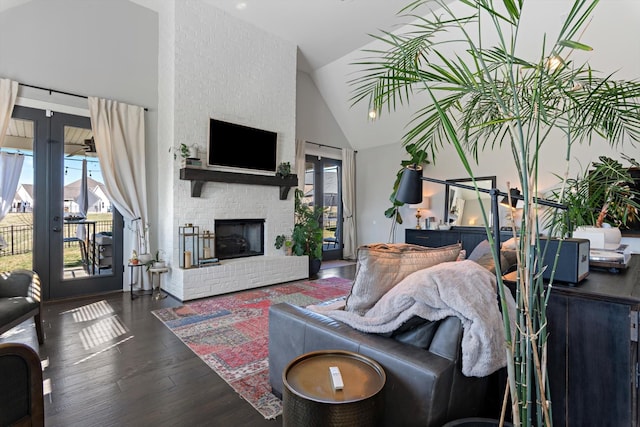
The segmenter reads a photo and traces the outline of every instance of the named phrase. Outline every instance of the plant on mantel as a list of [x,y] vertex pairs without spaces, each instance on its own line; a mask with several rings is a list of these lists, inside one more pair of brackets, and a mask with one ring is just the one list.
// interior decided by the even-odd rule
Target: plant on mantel
[[[547,343],[546,307],[551,287],[545,287],[542,278],[542,252],[537,202],[540,149],[548,139],[559,145],[563,139],[568,171],[571,149],[575,143],[590,140],[596,133],[612,144],[640,140],[640,84],[636,81],[614,80],[612,75],[601,76],[586,64],[574,64],[568,60],[573,50],[591,50],[579,39],[598,1],[574,0],[553,42],[544,34],[538,35],[543,46],[533,59],[522,58],[518,49],[525,0],[461,0],[454,2],[443,0],[420,0],[411,3],[402,11],[413,21],[404,33],[385,33],[375,38],[386,47],[367,51],[369,56],[356,64],[361,73],[353,81],[353,103],[365,101],[380,115],[385,106],[391,113],[397,107],[417,100],[425,104],[416,113],[404,138],[404,147],[411,147],[412,154],[426,152],[434,161],[439,150],[452,147],[469,176],[473,177],[472,162],[478,160],[478,151],[504,148],[510,150],[524,200],[523,214],[519,225],[520,235],[517,253],[516,324],[512,326],[507,315],[506,292],[491,230],[486,226],[487,238],[490,242],[497,271],[499,299],[504,321],[508,387],[514,425],[551,425],[551,397],[546,373]],[[537,35],[529,31],[523,36],[530,40]],[[489,224],[488,215],[483,206],[484,223]]]

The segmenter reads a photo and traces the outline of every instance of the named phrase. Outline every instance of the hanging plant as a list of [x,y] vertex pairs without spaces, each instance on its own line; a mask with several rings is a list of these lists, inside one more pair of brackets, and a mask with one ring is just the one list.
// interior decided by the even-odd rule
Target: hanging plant
[[413,165],[425,165],[430,163],[427,157],[427,153],[423,150],[417,149],[415,144],[409,144],[405,146],[405,151],[409,154],[410,159],[402,161],[399,169],[396,174],[396,178],[394,182],[392,192],[389,199],[392,204],[392,206],[385,210],[384,215],[392,220],[388,241],[392,244],[395,233],[396,226],[403,223],[403,219],[399,209],[405,204],[397,200],[396,197],[401,177],[406,166]]

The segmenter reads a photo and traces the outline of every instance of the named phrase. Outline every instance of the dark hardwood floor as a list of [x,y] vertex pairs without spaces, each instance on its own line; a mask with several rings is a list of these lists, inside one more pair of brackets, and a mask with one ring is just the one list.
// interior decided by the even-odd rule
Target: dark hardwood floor
[[[128,293],[115,293],[88,298],[46,303],[43,318],[46,343],[38,347],[33,321],[27,321],[1,337],[0,342],[22,342],[36,349],[44,363],[45,395],[45,420],[48,427],[98,426],[277,426],[282,424],[281,416],[274,420],[266,420],[164,326],[150,311],[182,304],[171,297],[158,301],[146,296],[131,301]],[[321,270],[318,277],[336,276],[352,279],[355,273],[355,265]]]

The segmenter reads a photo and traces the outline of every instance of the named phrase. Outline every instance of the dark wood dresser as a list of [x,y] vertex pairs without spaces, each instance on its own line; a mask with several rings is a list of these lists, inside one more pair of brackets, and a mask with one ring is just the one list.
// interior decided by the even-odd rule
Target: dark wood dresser
[[[448,245],[460,242],[462,243],[462,248],[466,251],[467,255],[482,241],[487,239],[485,229],[480,227],[454,227],[449,230],[431,230],[409,229],[405,229],[405,243],[409,243],[423,246],[436,247]],[[500,234],[500,240],[505,241],[514,236],[511,231],[502,231]]]
[[[587,278],[575,286],[554,284],[548,306],[549,340],[549,355],[548,368],[551,391],[554,426],[640,426],[639,416],[638,393],[640,370],[638,363],[638,329],[640,305],[640,255],[632,255],[628,268],[616,274],[592,268]],[[447,231],[421,230],[406,230],[406,242],[428,246],[440,246],[461,241],[468,255],[475,245],[486,238],[483,232],[451,229]]]

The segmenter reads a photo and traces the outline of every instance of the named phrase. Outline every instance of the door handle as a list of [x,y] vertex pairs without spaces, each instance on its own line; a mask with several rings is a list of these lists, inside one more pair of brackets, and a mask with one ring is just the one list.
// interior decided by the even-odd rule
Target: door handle
[[52,231],[56,232],[60,232],[61,230],[61,228],[56,226],[57,227],[53,227],[52,230]]

